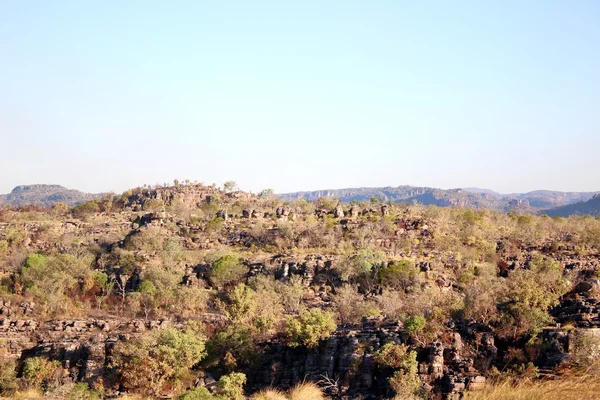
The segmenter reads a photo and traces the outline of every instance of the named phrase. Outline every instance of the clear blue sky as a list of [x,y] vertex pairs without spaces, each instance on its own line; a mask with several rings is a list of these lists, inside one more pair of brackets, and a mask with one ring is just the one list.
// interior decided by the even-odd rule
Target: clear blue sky
[[120,191],[133,186],[188,179],[220,184],[233,179],[245,190],[272,188],[279,192],[361,186],[415,185],[447,188],[477,186],[508,193],[542,188],[560,190],[600,190],[600,1],[312,1],[56,1],[0,0],[0,194],[19,184],[54,183],[91,192]]

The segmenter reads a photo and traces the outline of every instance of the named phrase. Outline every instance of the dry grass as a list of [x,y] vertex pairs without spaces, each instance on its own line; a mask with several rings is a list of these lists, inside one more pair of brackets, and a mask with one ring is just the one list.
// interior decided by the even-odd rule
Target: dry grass
[[483,390],[469,393],[465,396],[465,400],[576,400],[591,400],[600,399],[600,375],[592,375],[566,376],[551,380],[528,381],[520,383],[516,383],[505,382],[493,385],[490,385]]
[[304,383],[298,385],[290,391],[287,395],[277,390],[273,389],[265,390],[260,392],[251,399],[256,400],[325,400],[325,397],[320,388],[316,385],[312,383]]
[[281,392],[277,390],[273,389],[268,389],[270,390],[265,390],[260,392],[253,397],[254,400],[287,400],[286,396]]
[[43,393],[36,389],[27,389],[23,390],[20,390],[15,393],[10,397],[12,398],[25,399],[32,399],[41,398],[43,397]]
[[117,398],[117,400],[150,400],[154,399],[152,397],[148,397],[136,394],[125,394]]
[[324,400],[325,398],[320,388],[316,385],[312,383],[304,383],[299,385],[292,389],[289,395],[289,400]]

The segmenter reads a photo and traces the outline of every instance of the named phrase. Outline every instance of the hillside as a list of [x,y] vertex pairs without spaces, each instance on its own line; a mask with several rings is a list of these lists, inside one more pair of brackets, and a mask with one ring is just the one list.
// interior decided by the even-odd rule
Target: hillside
[[315,200],[321,197],[330,197],[337,198],[346,203],[354,201],[368,201],[373,197],[385,202],[408,203],[416,202],[425,205],[448,206],[453,206],[491,209],[500,211],[517,210],[529,212],[540,211],[569,204],[588,200],[600,192],[565,192],[541,190],[524,193],[501,194],[487,189],[476,188],[454,189],[440,189],[424,187],[401,186],[397,187],[369,188],[355,188],[302,192],[287,193],[278,195],[283,199],[288,200],[298,199]]
[[313,202],[293,201],[200,185],[180,185],[169,187],[137,188],[111,198],[87,202],[70,209],[0,209],[0,396],[42,396],[97,399],[124,396],[218,400],[241,400],[271,386],[284,392],[303,382],[311,382],[330,399],[454,399],[489,386],[490,379],[533,380],[540,370],[553,374],[584,367],[598,360],[600,313],[600,220],[588,216],[554,219],[543,216],[462,208],[358,202],[347,204],[325,197]]
[[59,185],[34,184],[36,185],[23,185],[15,187],[9,194],[0,195],[0,205],[22,206],[27,205],[32,205],[51,206],[56,203],[64,203],[70,206],[76,205],[93,199],[100,198],[103,194],[90,194],[81,192],[77,190],[68,189]]
[[550,216],[554,216],[567,217],[575,215],[585,215],[600,216],[600,195],[596,194],[593,198],[587,201],[583,201],[563,206],[550,209],[543,212],[545,214]]

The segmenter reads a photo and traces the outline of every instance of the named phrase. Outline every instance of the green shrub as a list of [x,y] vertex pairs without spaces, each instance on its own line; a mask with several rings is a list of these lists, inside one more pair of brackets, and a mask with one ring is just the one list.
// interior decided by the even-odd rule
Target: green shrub
[[5,397],[10,397],[14,394],[18,387],[16,373],[16,365],[14,361],[10,360],[0,360],[0,396]]
[[407,346],[401,344],[387,343],[376,353],[374,358],[378,365],[385,368],[391,368],[395,370],[394,374],[388,379],[388,381],[397,398],[406,399],[424,398],[425,392],[422,384],[417,374],[418,370],[417,355],[415,351],[409,351]]
[[43,313],[50,314],[59,312],[68,314],[69,310],[77,299],[73,295],[78,292],[82,294],[86,289],[85,282],[93,282],[90,260],[79,259],[69,254],[57,254],[50,256],[45,256],[38,254],[31,254],[25,259],[20,275],[27,293],[31,294],[40,305]]
[[223,225],[224,221],[224,219],[220,217],[213,217],[205,226],[205,228],[208,233],[216,232],[220,230]]
[[76,384],[75,384],[73,388],[68,395],[68,399],[75,400],[99,400],[103,397],[99,393],[89,387],[86,383],[81,382]]
[[211,339],[207,346],[209,355],[209,362],[216,362],[225,367],[231,369],[241,365],[247,365],[258,359],[257,349],[254,343],[251,327],[235,324],[229,326],[224,330],[216,333]]
[[374,358],[375,362],[381,367],[385,367],[389,368],[398,369],[402,367],[407,363],[408,347],[406,345],[389,342],[383,346],[375,353]]
[[188,390],[179,396],[177,400],[213,400],[214,396],[204,387],[195,387]]
[[237,372],[233,372],[222,376],[217,383],[217,393],[222,397],[229,400],[240,400],[245,398],[244,395],[243,386],[246,382],[246,375],[242,373]]
[[349,256],[342,260],[338,266],[338,272],[342,280],[347,281],[351,278],[355,277],[356,278],[360,277],[369,279],[372,275],[373,267],[378,264],[381,264],[385,259],[385,254],[380,251],[374,251],[370,249],[361,249],[354,254]]
[[301,314],[297,317],[288,317],[286,324],[286,333],[288,337],[290,346],[294,347],[303,345],[310,348],[318,345],[320,340],[328,338],[331,333],[336,329],[336,323],[331,313],[325,312],[317,308],[314,308]]
[[100,206],[94,201],[89,201],[73,207],[71,211],[74,217],[79,218],[85,217],[90,214],[97,213],[100,211]]
[[536,256],[529,262],[529,269],[522,269],[515,271],[509,276],[505,292],[505,303],[498,318],[498,333],[502,336],[516,338],[525,334],[533,335],[540,332],[543,326],[554,321],[547,310],[558,303],[560,298],[568,289],[568,282],[563,278],[561,264],[554,260]]
[[421,315],[417,315],[415,316],[411,316],[407,317],[404,321],[404,328],[407,333],[412,336],[417,334],[423,331],[427,324],[425,317]]
[[237,255],[233,254],[227,254],[212,263],[212,268],[210,272],[210,279],[214,286],[220,287],[239,282],[244,278],[247,272],[247,268],[241,261]]
[[257,307],[258,306],[254,291],[249,287],[244,284],[237,284],[228,297],[229,302],[225,303],[221,302],[219,305],[223,312],[235,323],[242,323],[251,321],[254,318]]
[[7,253],[9,245],[8,241],[6,240],[0,240],[0,254],[4,254]]
[[405,260],[395,261],[387,266],[379,270],[379,279],[382,284],[389,287],[406,289],[413,284],[418,274],[418,270],[415,266],[413,261],[409,259],[403,259]]
[[121,383],[125,388],[141,392],[148,392],[157,396],[167,384],[172,385],[176,384],[187,375],[192,367],[206,356],[204,336],[190,325],[185,330],[181,331],[174,328],[161,328],[147,333],[131,341],[118,343],[115,348],[114,365],[120,373]]
[[39,357],[33,357],[26,359],[22,367],[22,376],[28,387],[38,389],[44,388],[52,382],[57,380],[57,375],[60,370],[60,363],[57,361],[51,361],[45,358]]

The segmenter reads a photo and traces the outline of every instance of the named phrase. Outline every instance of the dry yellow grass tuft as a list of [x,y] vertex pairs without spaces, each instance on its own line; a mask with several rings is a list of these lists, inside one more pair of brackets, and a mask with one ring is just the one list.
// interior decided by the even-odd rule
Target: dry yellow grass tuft
[[595,375],[566,376],[551,380],[528,381],[520,383],[516,383],[505,382],[493,385],[490,385],[481,391],[467,393],[464,400],[536,400],[540,399],[545,400],[593,400],[600,399],[600,375]]
[[287,394],[284,393],[276,389],[263,390],[251,398],[254,400],[325,400],[325,397],[320,388],[316,385],[312,383],[304,383],[298,385]]
[[43,397],[43,393],[36,389],[27,389],[23,390],[20,390],[13,394],[11,398],[26,399],[32,399],[41,398]]
[[292,389],[289,395],[289,400],[324,400],[325,398],[320,388],[316,385],[312,383],[304,383],[299,385]]
[[253,397],[254,400],[287,400],[286,396],[281,392],[277,390],[273,389],[268,389],[270,390],[265,390],[260,392]]

